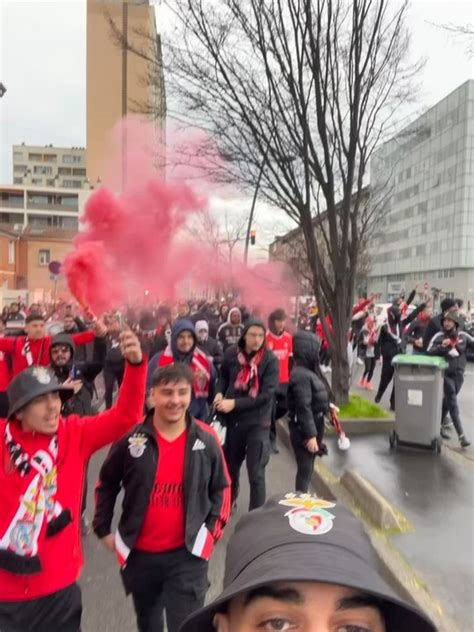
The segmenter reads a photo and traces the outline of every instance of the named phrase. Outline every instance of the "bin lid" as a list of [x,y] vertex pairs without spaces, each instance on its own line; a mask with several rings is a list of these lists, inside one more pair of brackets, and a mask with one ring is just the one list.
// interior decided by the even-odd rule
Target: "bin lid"
[[448,368],[448,364],[445,359],[439,356],[432,356],[420,354],[399,354],[394,357],[392,361],[392,365],[397,365],[428,366],[437,369],[444,370]]

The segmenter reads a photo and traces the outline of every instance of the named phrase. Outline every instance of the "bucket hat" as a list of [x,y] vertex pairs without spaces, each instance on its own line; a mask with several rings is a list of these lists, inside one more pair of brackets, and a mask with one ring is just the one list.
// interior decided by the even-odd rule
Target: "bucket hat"
[[349,587],[378,598],[387,604],[386,620],[388,632],[437,632],[430,619],[399,595],[384,581],[378,566],[378,559],[370,541],[361,524],[345,506],[306,494],[289,494],[272,498],[261,508],[253,511],[241,518],[228,544],[226,560],[223,592],[214,602],[194,613],[184,622],[180,632],[214,632],[213,619],[218,612],[225,612],[227,604],[234,598],[253,589],[278,582],[319,582]]
[[70,398],[74,393],[73,388],[60,384],[53,371],[46,367],[42,366],[34,366],[26,369],[13,378],[8,387],[7,392],[9,403],[8,418],[11,419],[19,410],[23,408],[36,398],[42,395],[53,392],[59,392],[61,398],[63,402]]

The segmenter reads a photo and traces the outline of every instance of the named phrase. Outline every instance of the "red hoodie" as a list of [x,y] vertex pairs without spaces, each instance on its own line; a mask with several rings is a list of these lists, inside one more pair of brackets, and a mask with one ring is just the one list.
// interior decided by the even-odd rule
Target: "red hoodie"
[[[0,338],[0,350],[11,355],[12,359],[12,371],[13,377],[29,366],[28,365],[24,349],[27,338],[26,336],[18,336],[16,337],[8,337]],[[49,366],[51,360],[50,356],[51,336],[45,336],[38,340],[29,340],[30,349],[33,359],[33,365]],[[87,331],[71,335],[71,337],[77,347],[92,342],[95,338],[95,333],[91,331]]]
[[[72,522],[55,535],[45,538],[46,525],[40,535],[38,554],[43,568],[39,573],[27,575],[15,574],[0,568],[0,601],[24,601],[48,595],[65,588],[78,580],[83,564],[80,530],[81,507],[86,464],[93,453],[118,439],[142,418],[147,366],[145,361],[137,366],[127,364],[124,378],[116,406],[108,411],[89,417],[70,416],[66,419],[61,417],[58,430],[57,491],[56,498],[63,508],[72,511]],[[34,477],[34,472],[22,478],[17,469],[13,467],[7,449],[4,435],[6,420],[0,420],[0,538],[5,533],[18,508],[22,491],[28,483],[28,476]],[[11,424],[13,436],[30,455],[49,444],[52,438],[45,435],[24,432],[14,420]]]

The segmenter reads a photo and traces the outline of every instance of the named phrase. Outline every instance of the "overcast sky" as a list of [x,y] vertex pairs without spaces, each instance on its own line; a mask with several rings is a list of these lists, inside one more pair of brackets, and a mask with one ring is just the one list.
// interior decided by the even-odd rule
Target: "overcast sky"
[[[7,93],[0,102],[0,183],[10,183],[12,179],[11,166],[11,145],[18,143],[47,145],[85,146],[86,0],[33,1],[13,0],[0,0],[0,80],[7,88]],[[413,36],[413,58],[424,56],[428,62],[421,77],[421,99],[417,109],[432,105],[445,96],[466,80],[473,77],[473,59],[468,57],[465,45],[432,24],[454,23],[459,24],[474,23],[474,2],[470,0],[413,0],[410,12],[410,24]],[[157,6],[158,28],[161,21],[166,36],[165,18]]]

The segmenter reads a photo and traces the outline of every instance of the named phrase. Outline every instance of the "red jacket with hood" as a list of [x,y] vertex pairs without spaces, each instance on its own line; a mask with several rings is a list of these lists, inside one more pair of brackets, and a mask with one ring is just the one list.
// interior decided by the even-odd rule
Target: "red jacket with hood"
[[[64,509],[69,509],[72,515],[72,521],[60,531],[51,537],[45,538],[46,524],[40,533],[38,554],[41,564],[41,571],[34,574],[15,574],[0,567],[0,601],[24,601],[48,595],[65,588],[78,580],[83,564],[80,530],[81,507],[86,464],[93,453],[121,437],[142,418],[147,365],[144,360],[140,365],[127,364],[116,407],[94,416],[82,417],[75,415],[60,419],[58,431],[57,486],[56,498]],[[23,478],[12,464],[4,437],[6,420],[0,420],[0,538],[2,538],[18,508],[21,494],[34,472]],[[29,454],[48,446],[51,438],[45,435],[23,432],[16,421],[10,423],[13,436]]]

